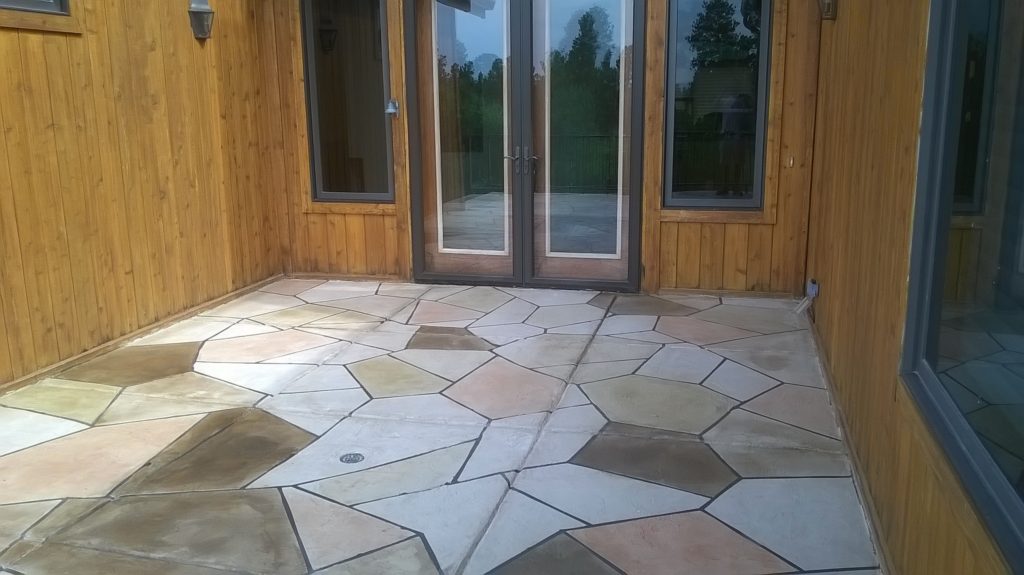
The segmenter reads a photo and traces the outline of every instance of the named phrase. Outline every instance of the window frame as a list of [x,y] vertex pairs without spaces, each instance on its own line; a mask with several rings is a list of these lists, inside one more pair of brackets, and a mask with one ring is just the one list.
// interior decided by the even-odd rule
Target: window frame
[[942,450],[946,455],[1013,572],[1024,571],[1024,503],[938,378],[936,371],[927,359],[930,351],[937,349],[942,306],[947,237],[952,218],[958,115],[962,90],[953,89],[956,72],[955,44],[957,0],[934,0],[931,5],[919,150],[918,173],[912,234],[908,304],[901,369],[901,378]]
[[70,0],[0,0],[0,9],[5,10],[13,10],[33,13],[54,15],[61,16],[71,16]]
[[762,6],[758,70],[758,85],[757,112],[755,120],[755,140],[753,182],[753,195],[749,198],[672,198],[674,143],[675,99],[676,41],[679,33],[677,11],[680,0],[669,0],[668,11],[668,30],[666,36],[666,61],[664,153],[662,203],[662,209],[693,209],[750,212],[763,210],[765,191],[765,170],[768,111],[770,103],[771,61],[774,6],[774,0],[764,0]]
[[389,36],[387,17],[387,0],[377,0],[379,7],[380,35],[384,96],[380,113],[384,117],[388,190],[381,192],[332,192],[324,190],[321,162],[322,156],[319,115],[320,107],[316,70],[316,39],[313,5],[314,0],[301,0],[302,39],[305,80],[311,180],[311,200],[315,203],[378,203],[387,204],[395,202],[394,144],[394,132],[393,119],[397,116],[386,116],[384,107],[389,99],[393,98],[390,79]]

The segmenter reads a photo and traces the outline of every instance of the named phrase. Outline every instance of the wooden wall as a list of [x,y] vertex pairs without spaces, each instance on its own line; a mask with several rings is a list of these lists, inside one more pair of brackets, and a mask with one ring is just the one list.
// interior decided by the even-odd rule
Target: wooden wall
[[914,202],[929,3],[925,0],[841,2],[838,21],[823,23],[808,272],[821,283],[821,295],[814,307],[816,328],[850,444],[887,561],[893,573],[930,575],[953,574],[1000,574],[1007,570],[944,454],[940,450],[898,375],[907,299],[912,211]]
[[276,72],[259,66],[276,47],[257,25],[272,5],[265,1],[219,0],[213,38],[201,45],[190,33],[186,2],[115,0],[71,0],[76,22],[63,33],[16,28],[9,11],[0,11],[0,363],[1,385],[189,308],[278,273],[283,270],[284,176],[281,166],[282,134],[260,119],[278,115],[272,91],[264,90],[266,77]]
[[666,71],[667,0],[650,0],[647,9],[643,240],[644,292],[675,288],[803,293],[818,68],[819,14],[816,0],[774,0],[768,122],[766,141],[764,209],[757,211],[732,211],[663,209]]
[[[280,165],[284,178],[280,185],[288,200],[282,220],[288,224],[283,232],[289,246],[284,265],[288,273],[312,273],[401,278],[411,277],[411,254],[407,116],[400,113],[393,123],[393,142],[395,203],[328,203],[312,201],[308,131],[302,45],[300,4],[297,0],[262,0],[258,28],[273,44],[276,56],[264,62],[265,86],[275,92],[267,98],[279,113],[272,120],[271,131],[283,138],[284,154],[271,159]],[[405,75],[403,0],[389,0],[387,4],[391,90],[404,109]]]

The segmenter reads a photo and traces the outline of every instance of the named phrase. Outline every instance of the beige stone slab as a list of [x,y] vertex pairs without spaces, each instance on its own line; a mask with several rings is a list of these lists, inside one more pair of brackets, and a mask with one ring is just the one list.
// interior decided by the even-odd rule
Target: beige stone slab
[[440,302],[425,301],[421,301],[416,308],[409,320],[410,324],[434,324],[443,322],[472,321],[481,318],[484,314],[480,312]]
[[548,306],[537,309],[525,322],[530,325],[547,329],[599,320],[604,317],[604,310],[585,304],[576,304],[572,305]]
[[395,543],[413,536],[410,532],[355,510],[337,504],[315,495],[293,488],[282,489],[305,552],[313,568],[318,569]]
[[457,293],[440,300],[440,302],[486,313],[491,312],[495,310],[512,299],[511,296],[493,287],[482,286],[478,286]]
[[324,305],[366,314],[382,318],[389,318],[400,311],[414,300],[408,298],[378,295],[359,297],[323,302]]
[[275,332],[280,330],[276,328],[248,320],[242,320],[209,339],[211,340],[220,340]]
[[706,350],[686,344],[675,344],[666,346],[654,355],[641,367],[637,370],[637,374],[673,381],[679,381],[691,383],[701,383],[724,360],[719,356]]
[[831,403],[826,390],[785,384],[775,388],[745,404],[744,408],[750,411],[837,439],[840,435]]
[[354,505],[380,499],[431,489],[453,481],[473,447],[472,441],[436,450],[425,454],[366,470],[330,478],[303,485],[303,488],[343,504]]
[[680,340],[699,345],[706,345],[759,335],[759,333],[730,326],[703,320],[693,315],[693,317],[664,317],[658,320],[655,330]]
[[746,401],[780,384],[781,383],[765,375],[734,362],[727,360],[720,366],[703,382],[704,386],[741,401]]
[[272,283],[261,288],[259,291],[267,292],[282,295],[290,295],[294,296],[325,283],[324,280],[310,279],[301,279],[287,278]]
[[0,405],[28,410],[74,420],[90,424],[103,412],[121,389],[117,387],[57,379],[47,379],[30,386],[19,389],[0,398]]
[[132,341],[129,346],[196,342],[203,341],[215,336],[234,325],[236,320],[230,319],[205,317],[199,316],[181,321],[144,337]]
[[571,531],[572,536],[625,572],[652,575],[756,575],[787,572],[793,569],[778,557],[745,538],[717,520],[702,512],[691,512]]
[[0,506],[0,550],[4,549],[17,540],[35,523],[57,506],[60,502],[55,500],[51,501],[31,502],[4,506]]
[[535,368],[574,364],[579,360],[590,339],[589,336],[544,334],[517,341],[496,349],[495,353],[513,362],[528,368]]
[[319,571],[314,575],[439,575],[432,561],[428,552],[419,538],[407,540],[383,549],[329,568]]
[[301,305],[303,301],[293,296],[262,292],[256,292],[242,296],[224,304],[202,313],[202,316],[240,318],[246,318]]
[[390,357],[383,356],[351,364],[349,370],[366,390],[374,397],[390,397],[438,392],[451,384],[447,381],[423,370]]
[[585,384],[583,390],[608,418],[616,422],[694,434],[702,433],[730,410],[737,402],[717,393],[697,385],[678,383],[647,377],[634,375]]
[[460,381],[447,390],[445,394],[459,402],[492,419],[508,417],[549,410],[557,403],[564,385],[561,380],[526,369],[500,358],[496,358]]
[[252,320],[279,328],[291,328],[324,319],[339,313],[337,308],[314,304],[307,304],[252,317]]
[[451,381],[456,381],[479,367],[494,357],[492,353],[486,351],[466,350],[442,350],[408,349],[394,353],[393,357],[442,377]]
[[278,393],[292,382],[313,370],[314,366],[306,364],[264,364],[242,363],[209,363],[197,362],[194,367],[196,372],[217,379],[264,394],[274,394]]
[[783,332],[807,328],[807,322],[804,317],[795,313],[790,309],[766,307],[755,307],[725,304],[697,313],[693,317],[704,320],[766,334]]
[[97,497],[105,495],[114,487],[201,419],[197,415],[88,429],[70,436],[12,454],[0,458],[0,504],[70,497]]
[[108,425],[198,414],[204,414],[249,404],[219,403],[204,401],[167,398],[128,394],[122,394],[104,413],[95,424],[104,426]]
[[630,360],[645,360],[649,358],[663,347],[658,344],[627,341],[614,337],[599,335],[593,338],[583,358],[582,363],[600,363]]
[[85,429],[87,426],[79,422],[18,409],[0,407],[0,455],[11,453],[39,444]]
[[334,343],[336,340],[324,336],[297,330],[287,330],[277,332],[206,342],[200,351],[197,360],[201,362],[259,362]]
[[194,372],[190,372],[132,387],[124,393],[128,395],[142,395],[173,399],[181,399],[241,405],[251,405],[262,399],[263,395],[248,389],[228,384]]

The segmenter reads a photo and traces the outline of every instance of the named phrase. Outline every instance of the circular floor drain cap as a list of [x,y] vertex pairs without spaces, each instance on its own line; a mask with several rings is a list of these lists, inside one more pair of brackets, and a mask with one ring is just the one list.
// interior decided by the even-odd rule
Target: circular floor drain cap
[[360,453],[348,453],[340,456],[340,462],[348,464],[353,464],[361,462],[365,459],[364,455]]

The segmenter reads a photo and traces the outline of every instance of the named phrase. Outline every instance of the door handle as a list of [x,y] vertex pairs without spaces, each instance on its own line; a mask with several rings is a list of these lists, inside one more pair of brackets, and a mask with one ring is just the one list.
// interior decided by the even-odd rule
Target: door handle
[[537,172],[537,164],[540,159],[537,155],[530,155],[529,147],[526,147],[524,153],[528,157],[524,158],[530,163],[530,173],[535,175]]
[[503,158],[512,161],[514,165],[514,169],[516,174],[520,173],[519,163],[518,161],[520,158],[520,147],[516,145],[514,155],[504,155]]

